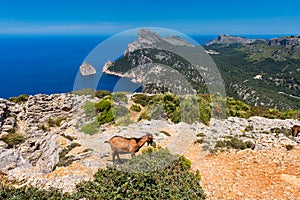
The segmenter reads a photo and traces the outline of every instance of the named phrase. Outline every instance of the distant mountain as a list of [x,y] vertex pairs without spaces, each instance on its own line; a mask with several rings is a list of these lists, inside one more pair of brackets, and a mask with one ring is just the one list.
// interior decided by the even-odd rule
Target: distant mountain
[[300,108],[300,97],[299,93],[300,89],[300,36],[294,36],[278,38],[274,38],[269,40],[255,39],[242,39],[239,37],[229,36],[225,36],[207,43],[204,47],[209,51],[214,51],[219,53],[211,55],[221,72],[226,84],[228,94],[253,105],[269,107],[275,107],[283,109]]
[[[147,93],[161,93],[169,90],[168,83],[171,82],[176,86],[175,90],[182,91],[187,90],[184,85],[188,85],[175,73],[180,73],[191,86],[193,91],[199,93],[208,93],[207,84],[217,80],[211,64],[205,56],[199,57],[203,54],[209,53],[217,66],[224,80],[227,95],[244,101],[252,105],[272,108],[287,109],[298,109],[300,106],[300,99],[299,95],[300,85],[300,42],[300,38],[296,36],[276,38],[270,40],[256,39],[251,39],[226,35],[219,35],[218,38],[209,42],[204,46],[205,52],[201,46],[195,46],[185,41],[181,38],[177,36],[170,36],[163,38],[157,34],[146,29],[140,29],[137,40],[130,44],[120,59],[114,62],[107,62],[103,69],[103,72],[131,78],[144,84],[143,91]],[[193,64],[185,58],[195,55],[195,52],[200,52],[196,60],[204,61],[199,65]],[[158,81],[150,86],[149,85],[156,77]],[[166,74],[163,78],[160,74]],[[161,66],[169,66],[166,68]]]
[[[177,36],[169,36],[165,38],[161,37],[157,34],[146,29],[141,29],[135,42],[129,44],[122,57],[118,60],[114,62],[108,61],[103,68],[103,73],[113,74],[119,76],[128,77],[144,84],[143,91],[147,93],[160,93],[170,90],[178,94],[195,93],[209,93],[203,78],[201,75],[207,73],[214,74],[213,69],[208,66],[212,63],[202,47],[193,45],[183,40]],[[201,65],[196,65],[187,60],[186,57],[190,59],[201,58]],[[210,76],[208,81],[211,82],[218,76]]]
[[252,43],[257,40],[255,39],[250,39],[241,37],[226,35],[225,33],[224,35],[220,34],[219,36],[218,34],[218,38],[211,41],[206,44],[206,45],[219,44],[227,44],[225,45],[237,43],[246,44]]

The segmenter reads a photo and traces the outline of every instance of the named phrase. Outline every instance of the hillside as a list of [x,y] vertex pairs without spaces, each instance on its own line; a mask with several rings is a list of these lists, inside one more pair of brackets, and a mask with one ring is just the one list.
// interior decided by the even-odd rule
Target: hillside
[[[271,197],[265,192],[270,190],[266,185],[266,175],[277,177],[272,189],[280,189],[281,193],[272,194],[277,198],[285,198],[288,193],[290,197],[296,197],[299,193],[298,179],[299,167],[294,157],[300,152],[299,137],[292,138],[290,127],[296,124],[300,124],[298,111],[281,112],[277,110],[253,107],[231,98],[227,98],[227,119],[210,119],[209,96],[198,95],[194,98],[199,102],[199,115],[195,115],[195,109],[187,115],[180,115],[181,110],[187,106],[185,103],[181,104],[182,98],[169,93],[158,95],[153,95],[122,93],[115,93],[111,94],[107,91],[84,90],[65,94],[22,96],[8,100],[0,99],[0,169],[4,175],[1,179],[10,181],[15,186],[25,186],[29,184],[42,189],[59,188],[66,192],[72,192],[77,195],[75,199],[92,193],[97,194],[99,183],[87,182],[93,179],[95,173],[99,176],[107,176],[108,171],[98,171],[98,169],[106,170],[107,165],[112,165],[109,145],[103,142],[115,135],[119,135],[127,137],[140,137],[146,133],[153,134],[156,147],[168,148],[172,154],[184,155],[192,161],[191,166],[192,171],[196,174],[198,169],[201,176],[201,185],[208,199],[221,198],[229,198],[233,194],[226,191],[231,191],[249,198],[259,197],[264,198]],[[242,185],[246,184],[243,179],[249,175],[244,173],[250,173],[253,190],[259,193],[247,193]],[[243,171],[249,168],[258,167],[259,178],[254,179],[252,171]],[[237,188],[227,175],[236,173],[235,183],[240,184]],[[189,174],[193,189],[196,185],[200,191],[199,183]],[[247,160],[248,156],[257,157],[255,166]],[[154,160],[163,168],[168,167],[168,163],[158,163],[165,159]],[[219,173],[227,174],[223,180],[221,188]],[[0,186],[0,195],[5,195],[7,190]],[[131,157],[121,154],[122,161],[126,161]],[[270,171],[267,175],[262,172],[269,167]],[[221,163],[240,163],[229,166]],[[124,185],[114,195],[120,194]],[[177,186],[176,182],[172,182],[174,190]],[[82,187],[75,187],[80,181]],[[256,187],[256,181],[262,183]],[[264,160],[272,160],[269,164]],[[286,184],[289,189],[281,186]],[[23,189],[30,192],[35,190]],[[269,118],[283,118],[281,119],[267,119]],[[257,114],[264,116],[258,118]],[[210,164],[217,167],[209,167]],[[123,183],[128,184],[125,179]]]
[[[207,44],[204,48],[219,52],[221,54],[213,54],[211,55],[221,72],[226,84],[227,92],[229,95],[242,100],[253,105],[257,105],[269,107],[276,107],[282,109],[299,108],[300,104],[299,92],[300,86],[299,78],[300,79],[299,67],[300,65],[300,53],[299,55],[300,42],[300,38],[279,38],[268,40],[252,40],[247,42],[243,42],[235,37],[231,36],[219,36],[219,38]],[[225,38],[230,37],[231,40]]]
[[[300,39],[297,37],[291,37],[279,38],[268,40],[258,40],[226,35],[221,35],[216,39],[208,43],[204,46],[205,50],[198,46],[194,46],[177,37],[170,37],[164,38],[146,29],[142,29],[139,34],[137,40],[128,46],[122,57],[114,62],[108,62],[103,69],[104,73],[110,73],[131,78],[139,82],[143,83],[143,91],[147,93],[162,93],[165,91],[171,91],[178,94],[183,93],[185,87],[192,94],[196,93],[205,94],[210,92],[208,87],[213,85],[217,88],[222,88],[223,80],[225,85],[226,94],[231,97],[242,100],[251,105],[272,108],[277,108],[282,110],[289,109],[298,109],[300,106],[300,98],[298,92],[300,88],[299,76],[300,54]],[[209,53],[214,62],[208,57],[205,51]],[[183,57],[182,51],[186,52]]]

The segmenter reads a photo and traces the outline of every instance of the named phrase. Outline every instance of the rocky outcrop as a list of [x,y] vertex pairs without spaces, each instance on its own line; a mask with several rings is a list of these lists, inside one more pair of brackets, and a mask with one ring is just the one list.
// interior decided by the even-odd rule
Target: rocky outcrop
[[287,48],[290,48],[294,46],[300,46],[300,38],[296,37],[283,37],[281,38],[277,38],[271,39],[268,41],[268,45],[271,46],[283,46]]
[[1,137],[1,133],[6,133],[10,130],[16,128],[17,124],[17,115],[22,111],[20,106],[19,105],[4,99],[1,99],[0,97],[0,135]]
[[185,41],[181,38],[178,36],[169,36],[165,38],[163,38],[156,33],[151,31],[147,29],[142,29],[144,28],[140,29],[138,35],[137,40],[132,43],[128,44],[128,47],[124,54],[124,55],[128,53],[133,52],[139,49],[152,48],[156,45],[163,42],[164,43],[166,43],[170,45],[181,46],[186,46],[193,47],[193,45]]
[[80,72],[82,76],[88,76],[96,74],[96,69],[90,64],[86,61],[84,61],[84,62],[80,67]]
[[244,44],[243,45],[252,43],[256,41],[256,39],[251,39],[235,36],[228,35],[224,34],[225,35],[220,34],[219,36],[218,34],[218,38],[211,41],[207,43],[206,42],[206,46],[208,46],[214,44],[227,44],[225,45],[238,43],[240,44]]
[[[168,148],[172,152],[178,154],[185,154],[191,147],[200,145],[201,149],[199,156],[205,155],[214,150],[216,142],[233,136],[243,141],[249,141],[254,144],[253,151],[263,151],[278,148],[285,149],[286,145],[299,146],[299,137],[295,139],[288,135],[291,126],[300,122],[296,120],[278,120],[259,117],[253,117],[246,119],[231,117],[227,119],[212,119],[209,126],[196,122],[192,124],[188,124],[181,122],[177,124],[164,120],[154,120],[150,121],[144,120],[125,126],[105,125],[99,128],[99,132],[93,135],[87,135],[81,132],[80,127],[89,122],[82,107],[88,101],[96,102],[100,100],[87,95],[79,96],[71,94],[61,94],[45,95],[39,94],[30,97],[26,103],[21,105],[15,104],[5,100],[1,100],[2,117],[1,135],[5,133],[2,125],[11,116],[3,113],[14,113],[14,126],[15,131],[23,134],[27,141],[17,145],[13,148],[9,148],[7,144],[0,140],[0,170],[6,173],[10,179],[14,179],[24,184],[29,184],[43,188],[56,187],[71,192],[79,181],[92,179],[98,168],[105,168],[107,164],[111,163],[109,145],[103,142],[115,135],[120,135],[126,137],[140,137],[147,133],[153,134],[157,145]],[[59,123],[50,125],[53,121],[59,118],[63,120]],[[201,144],[195,142],[199,137],[203,140]],[[129,155],[121,155],[122,158],[129,158]]]

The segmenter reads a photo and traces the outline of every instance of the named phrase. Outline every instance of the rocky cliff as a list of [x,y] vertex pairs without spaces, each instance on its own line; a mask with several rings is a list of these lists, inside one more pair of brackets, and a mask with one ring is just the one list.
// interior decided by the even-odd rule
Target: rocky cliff
[[103,69],[104,73],[114,74],[118,76],[131,78],[135,82],[139,82],[143,84],[143,92],[150,93],[155,93],[167,91],[171,91],[178,94],[197,93],[210,93],[210,87],[221,88],[225,85],[227,95],[244,101],[249,104],[269,108],[276,108],[281,110],[292,109],[298,109],[300,104],[298,92],[300,87],[299,80],[299,64],[300,53],[299,36],[276,38],[268,40],[260,39],[250,39],[241,37],[225,35],[219,35],[218,38],[208,43],[204,46],[205,50],[198,46],[193,46],[180,38],[175,36],[163,37],[146,29],[140,29],[137,40],[129,44],[122,57],[113,62],[107,62]]
[[256,39],[250,39],[242,37],[237,36],[233,36],[224,34],[225,35],[222,34],[218,35],[217,39],[215,39],[211,41],[206,43],[207,46],[214,44],[226,44],[226,45],[238,43],[243,44],[243,45],[252,43],[256,41]]
[[80,67],[80,72],[82,76],[90,76],[96,74],[96,69],[90,64],[86,61],[84,61],[84,62]]
[[156,33],[146,29],[140,29],[138,35],[137,40],[132,43],[128,44],[128,48],[124,51],[124,56],[114,62],[107,62],[103,69],[103,73],[113,74],[124,77],[132,78],[133,80],[144,84],[148,84],[143,91],[150,92],[149,83],[153,85],[155,91],[159,88],[163,87],[167,88],[175,93],[180,94],[208,93],[207,85],[219,85],[215,87],[221,88],[222,80],[220,80],[218,72],[213,63],[202,47],[193,45],[177,36],[162,37]]
[[[200,158],[218,150],[227,150],[226,141],[239,141],[241,145],[240,149],[249,148],[256,152],[270,150],[277,148],[285,150],[288,145],[299,149],[299,138],[290,137],[290,127],[295,124],[300,124],[300,121],[291,119],[284,120],[253,117],[247,119],[232,117],[225,119],[211,119],[210,127],[198,122],[189,125],[183,122],[175,124],[167,120],[143,120],[136,123],[136,111],[129,111],[134,123],[127,126],[116,126],[112,124],[103,124],[94,135],[83,134],[81,127],[90,122],[91,118],[82,107],[88,102],[98,102],[99,98],[89,95],[61,94],[45,95],[39,94],[30,97],[20,105],[0,98],[0,170],[6,174],[11,180],[15,180],[22,185],[28,184],[46,189],[52,187],[60,188],[66,191],[72,191],[77,183],[83,180],[90,180],[98,168],[104,168],[111,162],[109,145],[103,142],[115,135],[120,135],[128,137],[141,137],[145,132],[153,134],[156,144],[170,149],[172,153],[186,154],[190,148],[200,147],[199,151],[193,155],[187,154],[193,158]],[[132,104],[132,94],[127,94],[129,100],[118,104],[129,108]],[[10,141],[16,139],[16,134],[23,137],[22,142],[13,143]],[[11,140],[6,140],[7,136],[12,136]]]

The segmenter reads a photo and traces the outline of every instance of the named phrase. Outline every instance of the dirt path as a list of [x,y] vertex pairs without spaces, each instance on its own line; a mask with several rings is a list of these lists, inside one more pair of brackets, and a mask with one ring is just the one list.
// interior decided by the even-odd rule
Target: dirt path
[[208,199],[212,200],[219,199],[243,199],[256,200],[267,199],[274,200],[276,199],[281,200],[285,199],[296,200],[300,199],[300,147],[297,147],[290,151],[287,151],[284,147],[280,148],[272,149],[272,151],[258,151],[246,150],[238,152],[226,152],[215,155],[200,156],[201,148],[197,145],[193,145],[185,154],[192,162],[192,169],[196,171],[197,169],[200,171],[202,179],[201,184],[205,191]]

